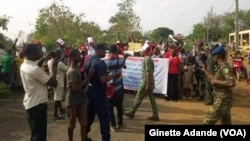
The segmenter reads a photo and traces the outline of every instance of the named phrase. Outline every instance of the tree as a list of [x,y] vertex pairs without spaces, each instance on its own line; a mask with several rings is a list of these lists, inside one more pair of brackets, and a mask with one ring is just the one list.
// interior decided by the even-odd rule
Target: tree
[[60,6],[55,3],[52,3],[50,7],[46,8],[40,10],[40,13],[36,22],[36,26],[35,37],[36,38],[41,40],[43,44],[47,45],[49,51],[50,50],[54,48],[55,48],[55,42],[57,38],[63,38],[68,44],[73,45],[81,36],[81,32],[79,31],[82,20],[81,18],[84,14],[76,15],[71,12],[69,8],[65,6]]
[[153,30],[150,35],[150,40],[153,41],[157,41],[157,42],[161,39],[163,39],[161,38],[167,39],[169,35],[174,35],[174,31],[173,30],[166,27],[158,27],[158,28]]
[[[205,17],[203,22],[198,23],[193,26],[193,33],[188,36],[187,38],[189,39],[204,40],[204,38],[208,38],[210,42],[211,41],[219,41],[224,40],[222,41],[228,40],[228,38],[229,34],[235,31],[235,12],[227,13],[221,14],[223,15],[218,15],[215,13],[214,12],[212,7],[209,12],[208,10],[207,16]],[[239,13],[239,29],[242,30],[249,30],[250,28],[250,10],[240,10]],[[208,33],[208,36],[205,34]]]
[[206,33],[205,36],[206,34],[206,42],[213,41],[218,41],[221,36],[221,31],[220,27],[221,23],[221,16],[217,15],[214,11],[212,6],[210,10],[210,11],[207,12],[207,16],[205,17],[204,18],[204,26],[206,30],[207,35]]
[[103,33],[101,29],[98,24],[97,24],[93,22],[83,22],[80,27],[81,29],[79,30],[83,31],[81,33],[83,37],[86,37],[84,38],[79,40],[78,43],[80,42],[84,42],[87,40],[83,40],[89,35],[93,37],[96,43],[97,42],[103,42],[106,40],[103,40]]
[[0,17],[0,28],[2,28],[2,30],[8,30],[7,26],[9,21],[9,16],[8,18],[5,14],[4,16]]
[[109,23],[113,24],[110,26],[108,34],[109,33],[111,37],[116,38],[116,37],[119,31],[120,35],[120,36],[122,40],[126,40],[129,33],[130,34],[133,32],[140,32],[141,29],[140,24],[140,18],[136,15],[134,10],[133,9],[134,4],[136,4],[136,0],[122,0],[122,2],[117,4],[118,8],[119,6],[119,11],[113,16],[109,19]]
[[235,18],[234,13],[224,13],[226,14],[222,15],[221,20],[221,26],[220,24],[221,30],[221,38],[224,39],[228,39],[228,35],[233,32],[234,32],[235,28]]
[[[13,43],[13,41],[7,37],[2,33],[0,31],[0,43],[2,44],[7,48],[11,48],[11,47]],[[8,30],[8,27],[7,26],[9,22],[9,18],[11,18],[5,15],[4,15],[0,17],[0,29],[4,30]]]
[[84,18],[84,14],[80,13],[82,14],[77,15],[72,12],[71,11],[69,7],[63,5],[59,5],[55,3],[53,3],[47,8],[45,8],[41,9],[38,17],[36,23],[35,39],[40,39],[42,42],[47,48],[47,50],[50,50],[55,49],[55,43],[56,39],[61,38],[65,40],[67,44],[72,46],[76,46],[80,43],[86,42],[86,38],[89,33],[93,34],[100,33],[101,31],[99,26],[93,22],[83,22],[82,16]]
[[241,10],[239,12],[240,28],[241,30],[245,30],[250,29],[250,10],[245,11]]

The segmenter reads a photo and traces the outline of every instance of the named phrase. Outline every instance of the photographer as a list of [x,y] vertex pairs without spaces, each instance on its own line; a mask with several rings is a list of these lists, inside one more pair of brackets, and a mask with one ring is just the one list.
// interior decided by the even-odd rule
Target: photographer
[[[24,49],[25,59],[23,63],[20,68],[20,73],[25,93],[23,101],[23,103],[27,113],[28,121],[31,132],[31,140],[34,141],[46,141],[47,131],[47,107],[48,97],[47,86],[56,87],[57,83],[56,78],[56,74],[58,62],[58,59],[54,59],[52,63],[52,73],[50,77],[46,74],[46,72],[40,67],[48,56],[42,57],[43,54],[40,48],[34,44],[28,44]],[[35,62],[39,59],[38,63]]]

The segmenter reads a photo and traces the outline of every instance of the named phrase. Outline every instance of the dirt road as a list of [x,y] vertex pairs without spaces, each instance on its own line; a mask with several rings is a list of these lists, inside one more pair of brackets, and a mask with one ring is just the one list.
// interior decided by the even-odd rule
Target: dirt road
[[[136,114],[135,119],[129,119],[124,117],[125,126],[123,130],[115,133],[111,132],[112,140],[115,141],[126,141],[130,140],[137,141],[144,141],[144,125],[147,124],[201,124],[202,121],[208,110],[210,106],[208,106],[201,102],[196,99],[188,100],[181,100],[178,102],[168,102],[163,99],[161,95],[157,97],[157,104],[159,109],[160,117],[160,122],[153,122],[146,120],[146,116],[151,116],[151,108],[147,97],[143,102],[141,106]],[[0,99],[0,141],[28,141],[30,135],[26,118],[26,115],[22,103],[23,94],[19,93],[15,93],[10,99]],[[250,96],[247,96],[247,83],[243,82],[237,82],[237,85],[234,90],[234,104],[232,110],[232,116],[233,124],[250,124]],[[48,119],[48,141],[67,141],[67,120],[59,121],[52,121],[52,113],[53,109],[51,107],[48,111],[49,114]],[[97,118],[92,128],[92,131],[90,135],[95,141],[101,141],[98,119]],[[125,104],[125,108],[129,108],[133,101],[134,95],[132,94],[126,94],[124,104]],[[75,138],[79,139],[79,125],[75,130]],[[51,98],[48,106],[52,107],[53,102]]]
[[[199,101],[195,97],[191,100],[182,100],[175,102],[170,101],[168,102],[163,99],[161,94],[156,99],[159,111],[160,121],[156,122],[149,121],[145,118],[152,115],[150,104],[147,98],[144,101],[136,114],[135,119],[129,119],[124,117],[125,128],[120,131],[115,133],[111,131],[111,137],[112,141],[144,141],[144,125],[147,124],[201,124],[203,119],[210,107]],[[23,92],[17,92],[9,99],[0,99],[0,141],[29,141],[30,135],[26,118],[26,114],[22,102],[23,96]],[[234,103],[232,110],[232,120],[233,124],[246,124],[250,125],[250,95],[247,95],[247,91],[248,87],[245,80],[240,81],[242,82],[237,82],[236,86],[233,91]],[[48,132],[47,141],[67,141],[67,120],[59,121],[52,121],[53,104],[53,100],[51,99],[49,100],[48,121]],[[98,120],[97,117],[93,126],[90,135],[95,141],[100,141],[101,139]],[[134,94],[126,94],[125,96],[124,105],[126,109],[130,107],[134,99]],[[80,140],[79,127],[77,123],[77,127],[74,132],[76,141]]]

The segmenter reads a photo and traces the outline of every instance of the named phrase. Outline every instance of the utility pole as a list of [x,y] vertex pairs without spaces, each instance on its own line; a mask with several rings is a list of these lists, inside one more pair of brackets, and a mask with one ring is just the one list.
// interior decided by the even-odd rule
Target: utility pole
[[236,7],[235,12],[235,38],[234,36],[235,40],[235,48],[238,49],[239,49],[239,21],[238,17],[239,19],[238,14],[239,8],[238,4],[238,0],[235,0]]

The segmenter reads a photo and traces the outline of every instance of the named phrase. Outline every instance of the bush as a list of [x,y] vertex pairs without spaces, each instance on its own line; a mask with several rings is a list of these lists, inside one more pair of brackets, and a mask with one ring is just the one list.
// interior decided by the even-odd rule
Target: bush
[[12,93],[12,92],[11,88],[4,83],[0,82],[0,98],[8,98]]

